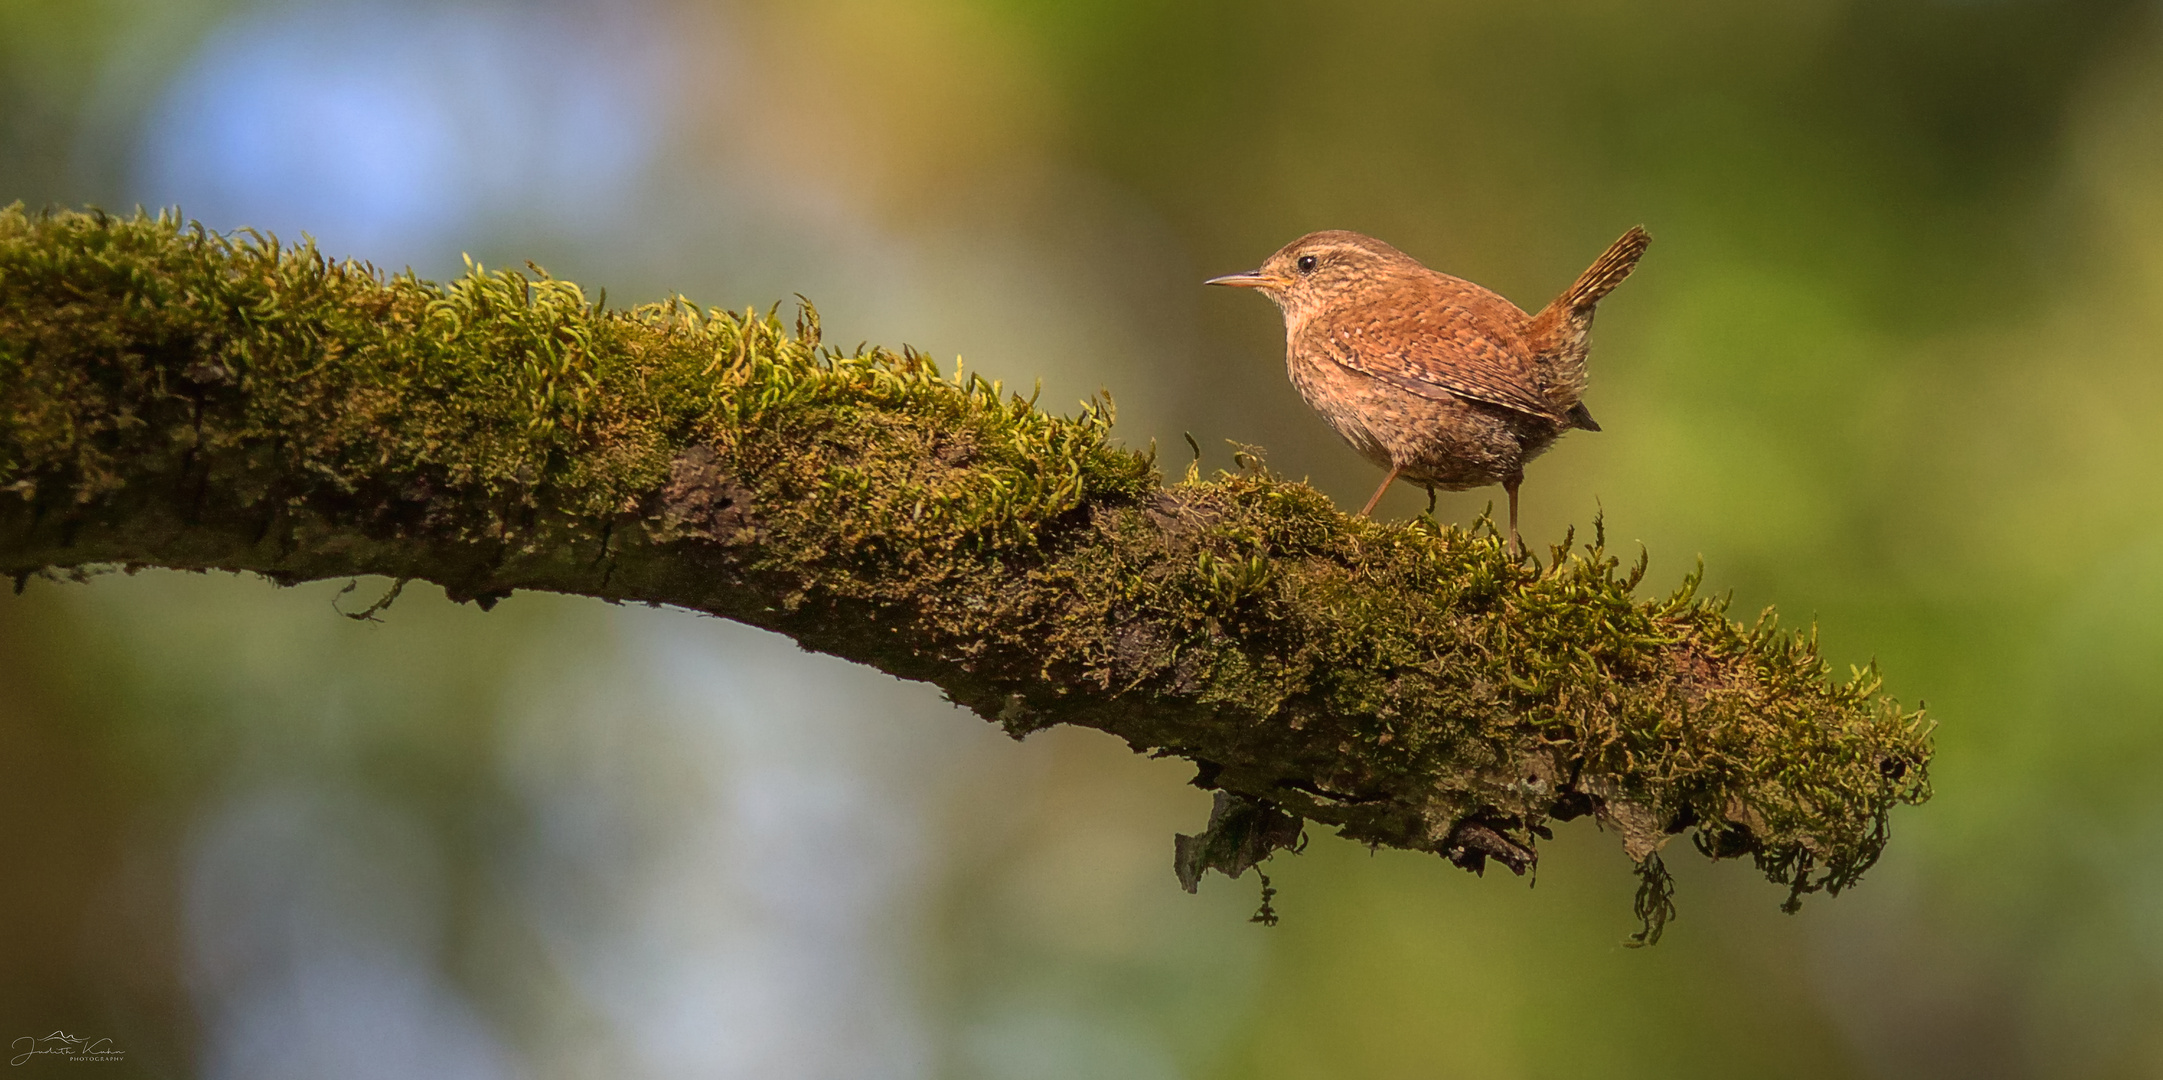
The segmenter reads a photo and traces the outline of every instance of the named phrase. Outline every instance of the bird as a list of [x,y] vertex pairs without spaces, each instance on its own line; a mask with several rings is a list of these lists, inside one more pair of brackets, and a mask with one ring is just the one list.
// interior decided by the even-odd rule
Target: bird
[[1509,541],[1519,553],[1518,498],[1524,467],[1570,429],[1601,430],[1584,403],[1588,336],[1597,303],[1632,273],[1652,237],[1637,226],[1618,239],[1551,303],[1532,315],[1486,287],[1432,269],[1384,241],[1346,230],[1315,231],[1282,247],[1255,270],[1212,278],[1205,284],[1256,289],[1278,305],[1286,323],[1288,375],[1298,392],[1354,450],[1388,472],[1359,515],[1368,516],[1392,483],[1401,478],[1427,488],[1431,512],[1435,489],[1461,491],[1500,482],[1509,497]]

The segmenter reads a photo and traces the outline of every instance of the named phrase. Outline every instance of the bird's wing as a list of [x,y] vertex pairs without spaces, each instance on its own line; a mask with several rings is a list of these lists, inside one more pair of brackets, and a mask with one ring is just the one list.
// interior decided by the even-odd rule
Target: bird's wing
[[1309,340],[1342,366],[1431,399],[1454,397],[1482,402],[1559,423],[1564,422],[1541,389],[1537,369],[1521,329],[1525,316],[1506,300],[1473,284],[1438,274],[1432,280],[1372,291],[1355,302],[1317,317],[1309,326]]

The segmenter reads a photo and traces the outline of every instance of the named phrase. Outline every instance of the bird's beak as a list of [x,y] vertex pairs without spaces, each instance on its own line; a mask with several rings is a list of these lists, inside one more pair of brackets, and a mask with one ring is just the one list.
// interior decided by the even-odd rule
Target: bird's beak
[[1265,275],[1261,271],[1255,270],[1208,279],[1204,284],[1211,285],[1250,288],[1282,287],[1290,283],[1283,279]]

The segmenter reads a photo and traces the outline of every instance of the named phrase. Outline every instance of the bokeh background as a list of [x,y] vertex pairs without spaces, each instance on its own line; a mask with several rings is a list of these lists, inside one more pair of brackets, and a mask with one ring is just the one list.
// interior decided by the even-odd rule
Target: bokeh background
[[[1238,439],[1347,503],[1376,481],[1285,384],[1278,316],[1260,297],[1200,287],[1315,227],[1362,229],[1536,309],[1630,224],[1658,236],[1641,272],[1602,307],[1589,401],[1607,430],[1570,437],[1531,471],[1526,531],[1548,542],[1602,514],[1616,547],[1645,546],[1662,589],[1705,560],[1710,587],[1818,629],[1835,668],[1880,660],[1891,691],[1940,719],[1935,801],[1897,814],[1888,856],[1857,890],[1789,916],[1750,867],[1675,858],[1683,915],[1656,949],[1631,951],[1627,860],[1588,820],[1561,829],[1533,886],[1327,837],[1271,865],[1282,925],[1253,926],[1254,879],[1177,890],[1170,837],[1207,814],[1182,765],[1138,759],[1105,735],[1058,730],[1017,745],[934,693],[715,619],[528,594],[484,614],[416,586],[376,625],[339,618],[382,590],[147,572],[0,598],[0,1038],[66,1031],[123,1048],[124,1063],[19,1065],[22,1072],[233,1078],[2163,1077],[2163,38],[2154,0],[1545,0],[1535,3],[1045,0],[444,1],[0,0],[0,202],[180,208],[218,230],[249,226],[434,277],[530,259],[623,302],[680,293],[733,309],[814,298],[833,340],[910,344],[1065,403],[1110,388],[1124,437],[1183,469],[1190,432],[1215,470]],[[1498,493],[1447,496],[1440,515],[1469,523]],[[1415,513],[1421,497],[1400,487],[1382,512]]]

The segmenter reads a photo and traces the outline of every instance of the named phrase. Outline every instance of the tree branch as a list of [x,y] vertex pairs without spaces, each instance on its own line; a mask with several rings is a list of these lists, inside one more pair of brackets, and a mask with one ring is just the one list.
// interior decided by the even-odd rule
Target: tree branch
[[947,377],[914,352],[826,350],[808,305],[790,334],[775,317],[702,310],[681,299],[610,311],[545,273],[480,273],[441,286],[246,234],[226,239],[170,218],[27,213],[0,210],[0,569],[17,577],[100,564],[255,571],[282,583],[367,573],[430,581],[484,606],[520,588],[677,605],[779,631],[814,649],[929,683],[1017,736],[1061,722],[1107,730],[1139,751],[1195,760],[1198,785],[1226,793],[1207,833],[1180,843],[1183,881],[1210,867],[1234,874],[1296,839],[1303,818],[1365,843],[1435,852],[1468,869],[1530,867],[1548,822],[1592,815],[1617,832],[1640,871],[1648,939],[1667,909],[1660,845],[1685,832],[1711,857],[1748,856],[1791,896],[1849,885],[1882,851],[1890,806],[1927,798],[1928,724],[1878,695],[1874,671],[1831,682],[1811,638],[1732,623],[1691,577],[1667,598],[1636,599],[1644,564],[1625,574],[1599,541],[1521,563],[1487,530],[1348,518],[1319,493],[1258,468],[1161,487],[1153,458],[1112,444],[1108,399],[1073,417],[1049,416],[979,377]]

